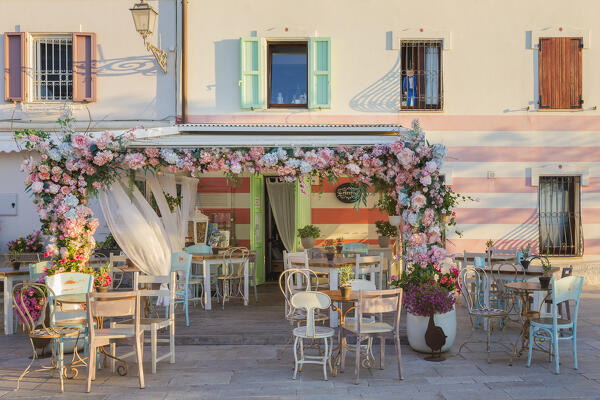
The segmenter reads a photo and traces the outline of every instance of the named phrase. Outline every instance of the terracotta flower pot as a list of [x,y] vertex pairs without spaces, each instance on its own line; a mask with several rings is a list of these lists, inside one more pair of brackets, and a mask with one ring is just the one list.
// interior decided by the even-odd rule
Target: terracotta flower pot
[[301,238],[301,243],[303,248],[306,249],[310,249],[315,247],[315,238],[309,237],[307,238]]
[[390,237],[386,236],[379,236],[378,238],[379,246],[382,248],[388,248],[390,245]]

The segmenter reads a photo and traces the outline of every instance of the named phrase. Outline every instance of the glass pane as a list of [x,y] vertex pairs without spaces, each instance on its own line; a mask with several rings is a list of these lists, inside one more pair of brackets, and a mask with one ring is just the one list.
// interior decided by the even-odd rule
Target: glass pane
[[271,50],[271,104],[290,104],[307,105],[307,53],[306,46],[273,46]]

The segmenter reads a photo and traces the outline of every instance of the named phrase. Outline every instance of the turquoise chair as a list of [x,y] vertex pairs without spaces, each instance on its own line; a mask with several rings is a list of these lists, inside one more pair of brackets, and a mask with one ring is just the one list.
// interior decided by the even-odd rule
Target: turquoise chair
[[[484,304],[484,295],[485,297],[484,289],[485,291],[484,285],[480,285],[480,282],[477,282],[477,290],[474,292],[477,293],[478,299],[478,304]],[[475,257],[473,262],[473,266],[477,268],[481,269],[485,271],[485,257]],[[475,329],[478,329],[479,325],[481,321],[481,317],[475,317]],[[490,299],[491,302],[494,299]]]
[[[572,340],[572,348],[574,365],[574,369],[578,369],[576,340],[577,326],[577,318],[583,281],[583,277],[570,276],[552,282],[552,317],[534,318],[530,320],[529,337],[529,343],[527,367],[530,367],[532,358],[533,347],[533,343],[536,338],[547,340],[551,340],[550,356],[554,355],[555,369],[556,374],[560,374],[559,363],[559,348],[558,344],[559,340]],[[557,304],[570,300],[574,301],[574,308],[571,321],[558,316]]]
[[345,252],[355,252],[360,253],[360,255],[364,256],[368,255],[369,247],[369,245],[365,243],[356,242],[353,242],[349,243],[344,243],[342,246],[342,251]]
[[[190,279],[191,283],[194,288],[194,299],[202,299],[202,293],[204,289],[203,281],[205,276],[202,274],[194,274],[194,268],[192,268]],[[185,252],[194,255],[205,255],[212,254],[212,247],[208,245],[204,244],[195,244],[185,248]],[[216,283],[216,275],[213,281],[213,283]]]
[[[52,290],[57,297],[68,294],[86,294],[92,291],[94,279],[93,275],[76,272],[67,272],[45,277],[45,282]],[[52,314],[55,302],[55,298],[50,297],[50,303],[51,307],[50,312],[54,319],[50,321],[52,326],[77,328],[81,331],[79,337],[82,337],[84,342],[84,354],[88,355],[88,336],[87,313],[84,311],[74,311],[79,308],[79,304],[70,305],[66,304]],[[65,338],[65,340],[75,340],[75,338]],[[61,343],[55,343],[56,346]]]
[[[178,277],[176,290],[175,293],[175,305],[180,304],[184,304],[186,322],[186,326],[189,326],[189,293],[188,289],[190,277],[192,257],[192,254],[183,252],[172,253],[171,264],[171,272],[177,272]],[[168,307],[166,311],[168,317]]]
[[40,278],[45,275],[46,271],[46,268],[51,266],[53,262],[47,261],[43,261],[41,262],[36,263],[32,264],[29,264],[29,278],[30,282],[32,282],[37,283]]

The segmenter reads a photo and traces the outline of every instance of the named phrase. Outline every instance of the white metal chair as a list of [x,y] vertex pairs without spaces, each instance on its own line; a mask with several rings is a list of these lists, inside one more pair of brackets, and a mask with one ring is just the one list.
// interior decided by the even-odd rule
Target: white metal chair
[[[361,346],[357,346],[362,340],[369,339],[376,337],[380,339],[380,369],[384,369],[385,359],[385,344],[386,338],[390,338],[394,340],[396,355],[398,366],[398,376],[401,381],[403,378],[401,360],[401,354],[399,334],[399,329],[402,301],[402,289],[394,289],[370,291],[364,290],[359,291],[357,313],[356,321],[348,322],[341,326],[341,366],[340,371],[344,371],[346,353],[348,350],[347,337],[352,336],[356,337],[355,355],[355,384],[359,383],[360,355]],[[393,326],[381,320],[372,322],[363,322],[365,318],[363,314],[381,314],[385,313],[394,313]]]
[[[472,326],[472,335],[476,326],[476,322],[479,318],[487,320],[487,336],[486,341],[469,341],[470,337],[459,347],[459,354],[467,343],[486,343],[487,358],[488,364],[490,361],[490,343],[492,324],[491,319],[503,319],[507,317],[508,312],[504,310],[496,308],[492,308],[484,302],[484,298],[481,294],[482,288],[488,287],[489,283],[487,274],[483,269],[472,266],[461,269],[459,276],[459,283],[464,301],[467,307]],[[493,343],[512,345],[511,343],[495,342]]]
[[241,298],[242,300],[246,300],[244,290],[244,271],[245,263],[248,261],[249,253],[248,249],[244,247],[235,247],[228,250],[224,255],[224,274],[218,277],[218,279],[222,284],[222,308],[224,309],[225,302],[232,298]]
[[[150,298],[155,297],[168,296],[169,300],[168,308],[169,312],[167,318],[146,318],[140,317],[139,323],[142,330],[150,332],[150,339],[144,341],[151,344],[151,355],[152,373],[156,374],[156,367],[158,362],[168,358],[171,364],[175,363],[175,301],[176,279],[177,272],[173,271],[169,276],[159,276],[141,275],[138,271],[134,275],[134,289],[140,293],[140,297],[145,297]],[[169,343],[169,352],[159,356],[157,354],[157,343]],[[110,327],[129,327],[136,322],[132,319],[112,323]],[[158,339],[158,331],[166,328],[169,329],[169,339]],[[122,355],[119,358],[126,358],[134,355],[135,351]],[[161,284],[160,289],[156,290],[151,289],[153,284]],[[115,347],[111,346],[111,352],[114,357]],[[115,361],[113,358],[112,363],[112,369],[114,373]]]
[[[315,309],[328,309],[331,304],[331,298],[322,292],[310,291],[295,293],[291,299],[291,303],[294,308],[304,310],[306,317],[306,325],[297,327],[293,330],[294,340],[294,356],[295,362],[293,378],[295,381],[299,369],[301,370],[303,365],[309,363],[323,365],[324,380],[328,380],[327,375],[327,365],[331,370],[331,363],[332,339],[335,333],[333,328],[318,326],[315,325]],[[308,339],[312,340],[319,339],[323,339],[325,348],[323,355],[306,355],[304,349],[304,339]],[[298,349],[300,352],[300,359],[298,356]]]
[[253,287],[255,302],[258,302],[258,296],[256,278],[256,268],[258,253],[257,255],[257,250],[249,250],[249,256],[248,260],[249,264],[249,269],[248,276],[249,284]]
[[[143,330],[140,326],[140,295],[139,291],[129,291],[127,292],[97,293],[93,292],[87,294],[87,315],[88,319],[90,344],[89,360],[88,364],[87,393],[91,392],[91,381],[95,379],[96,365],[96,354],[99,347],[111,345],[116,342],[121,342],[133,339],[133,344],[137,357],[140,388],[144,388],[143,357]],[[94,327],[94,321],[100,317],[104,318],[123,317],[133,317],[133,327],[117,328],[110,328]]]
[[110,253],[109,258],[111,274],[112,274],[112,287],[115,289],[121,288],[120,287],[123,282],[123,280],[125,273],[121,271],[116,268],[117,267],[125,266],[127,263],[127,256],[123,253],[117,255],[113,253]]

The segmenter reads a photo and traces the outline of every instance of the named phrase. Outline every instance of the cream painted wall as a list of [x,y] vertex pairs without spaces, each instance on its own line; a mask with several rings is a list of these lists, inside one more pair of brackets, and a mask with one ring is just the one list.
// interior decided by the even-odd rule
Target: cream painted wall
[[[350,114],[395,113],[398,107],[399,79],[399,50],[390,50],[390,46],[398,49],[398,39],[431,34],[433,39],[445,35],[451,48],[443,52],[445,105],[444,115],[509,115],[524,114],[528,105],[534,108],[537,101],[537,51],[531,49],[530,31],[562,27],[565,34],[572,28],[584,30],[591,38],[598,24],[600,2],[593,0],[574,1],[550,0],[434,0],[413,2],[392,0],[307,0],[300,2],[273,0],[251,1],[247,0],[195,1],[190,1],[189,91],[190,114],[285,114],[310,113],[306,111],[242,111],[239,107],[239,37],[254,33],[267,38],[327,36],[332,38],[332,109],[313,113],[337,115]],[[595,72],[600,65],[600,50],[592,37],[583,53],[583,93],[586,108],[600,104],[600,79]],[[584,111],[584,115],[598,115],[598,111]]]
[[[167,125],[176,118],[175,94],[176,0],[150,0],[149,2],[159,13],[154,33],[150,40],[168,52],[168,74],[163,73],[152,55],[145,48],[142,39],[135,29],[129,9],[135,2],[131,0],[62,0],[58,1],[36,0],[3,0],[0,9],[0,33],[18,31],[35,33],[46,32],[95,32],[97,37],[98,72],[97,91],[97,101],[86,106],[73,104],[74,116],[86,125],[89,120],[88,109],[93,121],[92,128],[101,129],[113,121],[117,121],[113,126],[134,126],[139,123],[127,121],[149,121]],[[41,121],[55,121],[64,104],[26,104],[4,103],[4,83],[2,78],[0,85],[0,130],[7,129],[11,126],[6,121],[14,116],[15,123],[32,121],[34,125]],[[4,70],[4,48],[0,45],[0,69]]]

